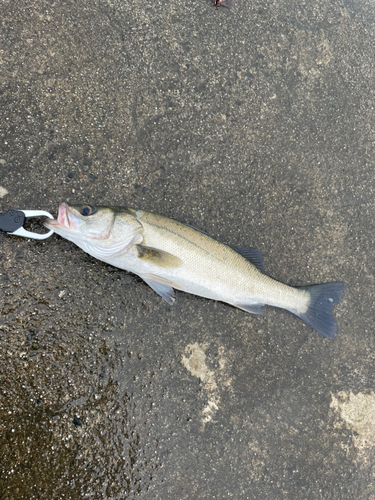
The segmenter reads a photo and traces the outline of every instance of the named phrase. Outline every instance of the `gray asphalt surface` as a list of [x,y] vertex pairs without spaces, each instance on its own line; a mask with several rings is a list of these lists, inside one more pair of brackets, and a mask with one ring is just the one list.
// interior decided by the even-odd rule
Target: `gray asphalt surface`
[[234,0],[233,10],[217,9],[204,0],[132,0],[26,1],[2,0],[0,9],[0,209],[44,209],[56,215],[59,201],[130,206],[158,212],[200,228],[225,243],[258,247],[264,256],[268,274],[293,286],[340,280],[347,282],[345,298],[335,310],[340,332],[334,341],[325,339],[288,312],[267,307],[263,317],[250,315],[224,304],[181,293],[170,308],[139,278],[101,263],[56,235],[42,243],[0,233],[0,500],[27,499],[252,499],[312,499],[375,500],[375,477],[374,208],[375,5],[372,1],[307,2],[303,0],[257,1]]

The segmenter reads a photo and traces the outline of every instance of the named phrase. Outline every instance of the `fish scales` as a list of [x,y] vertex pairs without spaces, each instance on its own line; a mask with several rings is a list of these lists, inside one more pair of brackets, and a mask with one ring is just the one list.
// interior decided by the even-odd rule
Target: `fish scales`
[[307,308],[308,297],[306,292],[290,287],[274,280],[258,270],[255,266],[231,248],[203,233],[169,218],[144,211],[138,211],[137,218],[144,228],[144,243],[149,246],[159,248],[179,257],[183,260],[182,268],[175,270],[175,276],[190,275],[192,282],[203,282],[213,288],[211,298],[216,298],[215,289],[226,293],[226,301],[232,304],[249,302],[262,303],[284,308],[294,303],[295,308],[303,310]]

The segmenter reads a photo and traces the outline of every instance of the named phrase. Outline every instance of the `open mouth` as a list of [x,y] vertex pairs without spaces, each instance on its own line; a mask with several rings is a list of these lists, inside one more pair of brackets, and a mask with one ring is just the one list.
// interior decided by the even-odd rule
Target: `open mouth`
[[67,204],[63,202],[59,206],[57,219],[49,220],[45,221],[44,225],[47,227],[52,226],[51,229],[55,229],[57,225],[61,228],[70,229],[75,229],[83,222],[75,216],[70,212]]

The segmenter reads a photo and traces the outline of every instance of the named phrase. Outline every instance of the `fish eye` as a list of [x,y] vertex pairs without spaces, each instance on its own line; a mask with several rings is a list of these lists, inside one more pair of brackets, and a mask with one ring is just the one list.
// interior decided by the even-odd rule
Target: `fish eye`
[[81,214],[84,216],[89,216],[93,214],[95,210],[93,206],[89,205],[84,205],[81,210]]

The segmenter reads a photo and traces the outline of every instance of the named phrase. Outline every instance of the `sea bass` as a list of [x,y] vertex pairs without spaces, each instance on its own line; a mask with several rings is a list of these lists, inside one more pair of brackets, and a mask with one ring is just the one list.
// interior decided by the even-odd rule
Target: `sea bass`
[[231,247],[217,241],[204,232],[161,215],[131,208],[84,205],[70,205],[63,203],[59,205],[58,218],[44,221],[45,226],[74,243],[92,256],[111,265],[138,275],[170,305],[175,301],[174,289],[227,303],[252,314],[262,314],[262,306],[269,305],[285,309],[296,315],[325,337],[333,338],[337,332],[337,324],[332,314],[333,307],[342,299],[345,283],[337,282],[301,287],[290,287],[273,279],[264,273],[263,258],[259,250],[248,247]]

